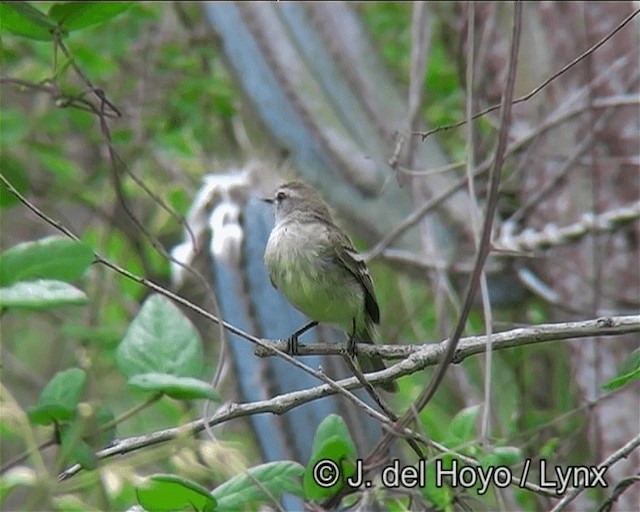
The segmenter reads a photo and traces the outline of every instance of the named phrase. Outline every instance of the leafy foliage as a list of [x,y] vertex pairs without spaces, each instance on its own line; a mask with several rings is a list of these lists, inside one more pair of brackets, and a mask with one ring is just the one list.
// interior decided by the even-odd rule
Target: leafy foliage
[[158,474],[152,476],[137,488],[138,501],[146,510],[169,511],[190,509],[195,511],[208,512],[215,510],[217,506],[216,500],[212,496],[205,488],[191,481],[171,475]]
[[273,504],[273,500],[279,500],[284,492],[302,496],[302,490],[299,482],[303,472],[302,466],[298,463],[287,461],[279,461],[264,464],[253,467],[244,474],[239,475],[219,486],[212,491],[212,495],[218,502],[220,509],[225,510],[233,510],[259,503]]
[[72,282],[81,277],[93,261],[93,252],[88,245],[61,237],[49,237],[35,241],[19,244],[4,252],[0,256],[0,284],[7,286],[19,281],[39,279],[46,279]]
[[164,373],[181,377],[200,377],[203,371],[203,357],[201,341],[199,335],[189,320],[167,299],[159,295],[152,295],[146,300],[137,316],[131,324],[124,338],[118,348],[116,356],[118,365],[123,374],[129,378],[137,375],[155,372]]
[[47,385],[42,392],[38,400],[36,407],[30,410],[29,415],[32,422],[37,423],[44,424],[67,421],[73,417],[86,381],[86,372],[77,368],[73,368],[62,372],[57,373]]
[[163,393],[173,398],[180,400],[205,399],[220,401],[220,397],[209,384],[197,379],[186,377],[177,377],[173,375],[162,373],[144,373],[132,376],[127,383],[133,387],[145,391],[156,392]]
[[344,420],[335,414],[331,414],[324,419],[317,429],[314,437],[311,457],[306,469],[303,482],[306,498],[319,501],[335,495],[345,484],[345,479],[354,475],[357,455],[356,448]]

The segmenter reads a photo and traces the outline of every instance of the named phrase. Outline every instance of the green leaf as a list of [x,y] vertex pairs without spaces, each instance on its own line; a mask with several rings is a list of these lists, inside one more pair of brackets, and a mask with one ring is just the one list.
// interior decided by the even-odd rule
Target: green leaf
[[321,501],[334,495],[344,486],[346,478],[353,476],[356,472],[355,459],[349,456],[350,450],[348,444],[344,439],[335,436],[325,441],[312,458],[311,458],[305,470],[303,481],[304,494],[305,498],[317,501]]
[[52,40],[52,32],[57,26],[54,20],[50,19],[47,15],[26,2],[0,2],[0,30],[4,30],[32,39],[50,41]]
[[448,441],[463,443],[475,439],[476,423],[477,418],[480,411],[480,404],[463,409],[457,413],[455,417],[452,419],[447,436]]
[[411,510],[412,499],[408,496],[390,496],[385,496],[385,501],[384,501],[387,512],[407,512]]
[[303,496],[300,480],[304,472],[304,468],[299,463],[292,461],[276,461],[254,467],[220,485],[212,491],[212,495],[217,501],[219,510],[243,510],[247,508],[247,504],[260,502],[272,504],[274,500],[279,501],[283,493],[288,493],[298,496]]
[[[436,478],[436,466],[433,462],[425,465],[425,487],[420,490],[423,496],[429,500],[429,502],[433,504],[436,510],[453,510],[451,506],[454,498],[454,494],[452,490],[447,484],[442,485],[442,482],[438,482]],[[443,464],[443,467],[450,468],[451,466],[451,461],[449,461],[447,466]]]
[[192,481],[172,475],[157,474],[150,477],[141,485],[136,487],[136,492],[139,503],[144,509],[151,511],[213,511],[216,507],[216,500],[207,489]]
[[539,457],[545,459],[549,459],[553,458],[562,442],[560,438],[556,437],[552,437],[545,442],[539,450]]
[[118,15],[131,7],[133,2],[90,2],[67,2],[54,4],[49,11],[49,16],[59,22],[60,25],[69,31],[81,29],[97,24],[101,24]]
[[513,446],[500,446],[493,449],[493,454],[496,458],[497,463],[500,465],[512,466],[519,463],[523,460],[523,454],[521,449],[517,447]]
[[[317,429],[314,438],[312,448],[312,454],[305,470],[303,481],[303,486],[306,498],[318,501],[325,499],[336,494],[344,485],[345,478],[352,476],[355,472],[355,461],[357,457],[357,450],[349,431],[343,419],[334,413],[324,419]],[[319,482],[323,477],[325,481],[321,486]]]
[[138,374],[161,373],[182,377],[200,377],[204,369],[202,344],[198,333],[190,321],[176,306],[163,296],[154,293],[146,300],[137,316],[132,322],[116,352],[116,362],[121,372],[128,378]]
[[86,382],[86,372],[78,368],[73,368],[56,373],[43,390],[35,407],[29,409],[28,414],[31,422],[44,425],[56,422],[68,421],[73,418]]
[[66,465],[78,463],[84,468],[89,470],[96,469],[98,461],[93,451],[107,445],[115,436],[115,426],[110,427],[107,431],[101,432],[101,428],[113,422],[114,416],[112,412],[103,406],[96,407],[89,403],[84,402],[77,405],[72,421],[58,422],[60,441],[61,446],[58,452],[58,459]]
[[48,280],[38,280],[34,281],[22,281],[14,284],[9,287],[0,288],[0,308],[46,309],[59,306],[78,305],[83,305],[88,302],[88,298],[84,292],[69,284],[60,281]]
[[613,378],[603,385],[602,388],[607,391],[612,391],[620,388],[632,380],[640,378],[640,349],[636,349],[631,354],[628,359],[625,360],[620,369],[616,377]]
[[357,456],[357,450],[347,426],[343,419],[338,414],[330,414],[317,427],[312,446],[312,457],[319,454],[323,445],[330,439],[337,436],[347,443],[348,456],[354,460]]
[[[4,153],[2,164],[2,175],[20,194],[25,195],[28,189],[28,181],[26,172],[21,163],[10,156]],[[20,201],[1,180],[0,183],[0,209],[8,208],[20,203]],[[4,130],[1,126],[0,130]]]
[[504,466],[512,466],[522,461],[522,452],[519,448],[510,446],[504,446],[500,447],[495,447],[489,452],[480,457],[479,461],[482,468],[487,469],[491,467]]
[[116,426],[114,425],[108,429],[103,431],[102,428],[114,422],[115,416],[111,410],[104,406],[100,405],[96,409],[86,433],[84,437],[86,438],[89,445],[95,448],[105,446],[115,439],[116,435]]
[[87,442],[75,435],[75,425],[67,425],[62,429],[61,438],[61,442],[65,463],[76,464],[80,464],[84,469],[93,470],[97,468],[97,459],[92,449]]
[[146,391],[163,393],[171,397],[179,400],[208,399],[219,401],[222,399],[208,383],[201,380],[189,377],[178,377],[173,375],[160,373],[147,373],[135,375],[129,379],[128,384],[141,390]]
[[65,237],[52,236],[35,241],[18,244],[4,252],[0,256],[0,285],[6,286],[17,282],[38,279],[45,279],[72,282],[82,276],[92,263],[94,257],[92,249],[85,243],[72,240]]
[[85,469],[89,470],[93,470],[97,469],[97,458],[94,453],[90,446],[84,441],[80,439],[73,447],[71,454],[72,460],[81,465]]

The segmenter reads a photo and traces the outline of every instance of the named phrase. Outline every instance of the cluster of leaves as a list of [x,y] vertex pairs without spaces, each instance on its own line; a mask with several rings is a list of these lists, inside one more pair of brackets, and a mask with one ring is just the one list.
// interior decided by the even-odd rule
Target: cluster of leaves
[[[167,299],[160,295],[151,295],[145,302],[117,347],[116,364],[132,388],[151,394],[156,399],[163,395],[179,400],[209,399],[218,401],[219,397],[209,384],[201,380],[204,370],[202,344],[199,335],[189,320]],[[34,242],[20,244],[0,254],[0,308],[8,313],[19,309],[46,310],[58,307],[87,305],[88,296],[69,282],[78,280],[88,269],[94,260],[93,251],[84,243],[61,237],[51,237]],[[78,463],[86,469],[97,469],[97,461],[94,451],[115,439],[115,427],[118,423],[111,411],[99,401],[97,406],[82,401],[87,381],[86,369],[74,367],[56,373],[43,389],[35,405],[29,408],[28,417],[32,425],[54,426],[61,449],[59,454],[60,464]],[[159,474],[150,477],[138,486],[138,501],[149,510],[180,510],[190,506],[198,510],[233,510],[243,505],[279,499],[284,491],[302,495],[301,486],[294,483],[302,476],[303,467],[296,463],[284,461],[255,467],[219,486],[211,493],[196,483],[176,476]],[[23,482],[9,474],[1,478],[3,500]],[[10,423],[3,422],[3,430],[14,430]]]
[[[182,213],[188,206],[188,187],[198,185],[197,178],[210,169],[207,155],[214,153],[221,159],[233,154],[236,145],[228,123],[235,114],[236,91],[218,56],[213,39],[189,40],[177,16],[171,17],[171,6],[137,3],[65,2],[48,5],[46,14],[31,3],[0,3],[3,39],[2,51],[3,73],[17,81],[17,88],[7,83],[1,120],[3,161],[3,174],[21,191],[47,189],[47,196],[62,196],[91,210],[99,209],[113,198],[112,186],[108,179],[110,163],[100,153],[104,141],[93,115],[75,108],[55,109],[52,105],[65,106],[67,99],[89,97],[86,85],[72,69],[72,62],[117,105],[123,115],[111,128],[111,138],[123,152],[122,156],[132,170],[151,187],[165,194],[171,206]],[[126,192],[158,218],[149,219],[151,225],[165,226],[168,217],[152,210],[155,205],[136,190]],[[57,100],[42,103],[40,91],[51,85],[57,90]],[[200,19],[198,5],[186,8],[186,20]],[[164,18],[171,26],[154,38],[151,34]],[[56,44],[56,38],[66,43],[70,58],[64,56]],[[0,187],[0,199],[15,202],[14,198]],[[178,167],[184,176],[181,181],[170,179]],[[130,158],[143,152],[150,157],[142,159]],[[156,270],[166,273],[167,265]]]
[[[184,176],[203,174],[205,162],[194,165],[205,151],[217,150],[222,155],[234,147],[225,138],[226,120],[235,113],[232,104],[236,94],[223,68],[203,66],[203,52],[212,41],[194,42],[194,52],[182,52],[181,31],[165,32],[166,39],[148,45],[148,36],[169,11],[170,6],[134,3],[70,2],[51,3],[1,2],[0,7],[3,72],[3,100],[1,121],[2,175],[18,193],[26,196],[82,234],[82,243],[56,236],[14,246],[3,253],[0,262],[0,306],[3,316],[4,347],[18,363],[39,384],[13,388],[18,400],[3,392],[2,450],[7,459],[25,446],[34,454],[38,448],[29,441],[47,436],[52,440],[39,447],[59,444],[54,472],[76,462],[88,469],[97,467],[95,452],[114,440],[116,424],[124,434],[151,430],[165,424],[177,424],[191,400],[219,398],[209,384],[201,380],[206,371],[200,337],[181,311],[161,296],[149,296],[130,326],[131,311],[144,298],[145,288],[93,264],[95,250],[133,272],[168,277],[169,263],[116,223],[105,222],[115,199],[109,176],[111,165],[102,152],[105,139],[93,114],[67,106],[74,100],[92,96],[85,81],[75,72],[76,67],[127,114],[111,130],[112,142],[129,156],[145,148],[157,159],[140,159],[134,170],[166,194],[172,207],[183,213],[188,206],[187,180],[180,183],[164,178],[158,168],[171,172],[174,162],[186,161]],[[0,483],[2,500],[25,499],[19,489],[42,489],[49,475],[24,472],[25,466],[3,473]],[[4,208],[3,231],[4,238],[23,238],[19,198],[2,182],[0,186],[0,207]],[[57,488],[53,497],[37,491],[26,496],[35,508],[68,508],[68,494]],[[131,201],[146,206],[150,221],[160,232],[167,220],[139,190],[125,188]],[[131,481],[109,503],[108,508],[128,507],[135,499]],[[136,422],[122,423],[127,408],[141,405],[150,409],[134,413]],[[146,77],[133,72],[143,60],[133,46],[145,53],[149,65]],[[135,105],[129,100],[144,81],[153,84]],[[84,486],[82,509],[90,505],[96,485]],[[207,56],[206,63],[216,63],[215,53]],[[131,115],[127,109],[145,112],[143,116]],[[193,5],[186,15],[197,20]],[[17,403],[32,404],[25,412]],[[60,50],[64,40],[69,58]],[[123,375],[130,391],[123,388]],[[164,95],[171,101],[158,101]]]

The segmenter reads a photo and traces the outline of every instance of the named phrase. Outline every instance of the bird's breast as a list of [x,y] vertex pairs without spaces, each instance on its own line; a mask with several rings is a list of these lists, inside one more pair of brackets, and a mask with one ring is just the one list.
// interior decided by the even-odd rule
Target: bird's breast
[[314,320],[340,325],[346,331],[351,331],[354,319],[359,326],[364,318],[364,294],[361,286],[345,267],[338,262],[331,247],[326,228],[320,223],[299,223],[294,226],[286,224],[275,227],[270,236],[265,252],[265,263],[272,282],[287,298],[295,307]]
[[289,281],[302,278],[311,279],[317,278],[317,274],[323,271],[323,259],[318,248],[326,244],[328,240],[322,238],[323,230],[322,226],[298,223],[295,227],[287,223],[274,227],[269,238],[265,252],[265,262],[274,283],[279,289],[284,284],[283,280]]

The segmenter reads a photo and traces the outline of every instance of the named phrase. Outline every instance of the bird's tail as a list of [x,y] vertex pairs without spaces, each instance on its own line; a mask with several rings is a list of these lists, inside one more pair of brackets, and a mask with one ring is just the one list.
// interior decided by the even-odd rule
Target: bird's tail
[[[364,373],[383,370],[387,368],[382,358],[375,356],[371,357],[363,354],[364,355],[358,355],[358,361]],[[374,330],[372,325],[368,324],[355,335],[355,341],[361,343],[366,343],[373,344],[374,334]],[[398,392],[398,387],[396,381],[387,381],[376,385],[388,392]]]

